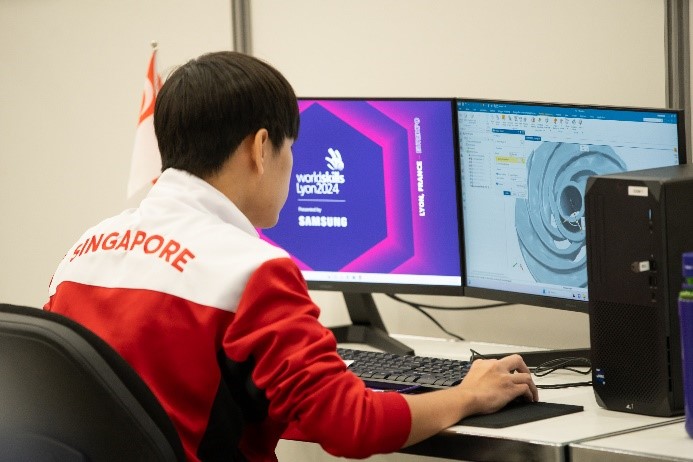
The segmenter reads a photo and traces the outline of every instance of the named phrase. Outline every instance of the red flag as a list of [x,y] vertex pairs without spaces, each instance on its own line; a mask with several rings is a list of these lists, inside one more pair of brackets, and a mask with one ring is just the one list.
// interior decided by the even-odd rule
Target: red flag
[[139,119],[136,131],[127,191],[128,198],[132,196],[147,185],[153,184],[161,173],[161,160],[153,124],[153,115],[156,96],[162,85],[161,78],[157,71],[156,60],[157,48],[154,44],[147,71],[141,105]]

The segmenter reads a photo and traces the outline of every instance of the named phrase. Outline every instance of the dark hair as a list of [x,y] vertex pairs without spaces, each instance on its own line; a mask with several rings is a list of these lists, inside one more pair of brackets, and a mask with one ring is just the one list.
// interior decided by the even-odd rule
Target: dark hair
[[251,56],[236,52],[222,51],[203,55],[179,67],[169,76],[157,96],[154,113],[154,125],[162,160],[162,171],[168,168],[177,168],[201,177],[216,173],[245,138],[263,128],[268,130],[270,141],[275,149],[280,148],[286,138],[297,139],[299,124],[299,116],[296,96],[291,86],[281,73],[268,64]]

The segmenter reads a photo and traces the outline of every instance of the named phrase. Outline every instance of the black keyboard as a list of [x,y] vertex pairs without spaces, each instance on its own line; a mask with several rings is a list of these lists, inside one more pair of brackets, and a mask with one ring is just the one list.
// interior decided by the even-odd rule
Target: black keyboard
[[365,382],[366,386],[376,389],[412,390],[410,391],[447,388],[459,384],[466,375],[471,365],[470,361],[419,356],[403,355],[343,348],[338,348],[337,352],[347,363],[349,369]]

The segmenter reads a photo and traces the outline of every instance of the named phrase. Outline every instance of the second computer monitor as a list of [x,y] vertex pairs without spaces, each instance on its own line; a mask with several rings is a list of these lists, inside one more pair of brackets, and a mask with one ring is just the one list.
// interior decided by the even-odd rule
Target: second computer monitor
[[586,312],[588,296],[585,239],[585,187],[588,176],[675,165],[686,162],[683,112],[672,110],[602,107],[462,99],[457,101],[464,236],[465,270],[465,295]]

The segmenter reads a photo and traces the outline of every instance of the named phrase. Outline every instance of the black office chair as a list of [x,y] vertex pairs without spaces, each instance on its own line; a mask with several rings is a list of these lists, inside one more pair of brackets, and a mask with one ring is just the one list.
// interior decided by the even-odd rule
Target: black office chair
[[110,347],[90,331],[63,316],[28,307],[0,304],[0,456],[2,460],[39,462],[56,461],[74,462],[89,461],[184,461],[185,457],[179,438],[168,416],[148,387],[127,363]]

